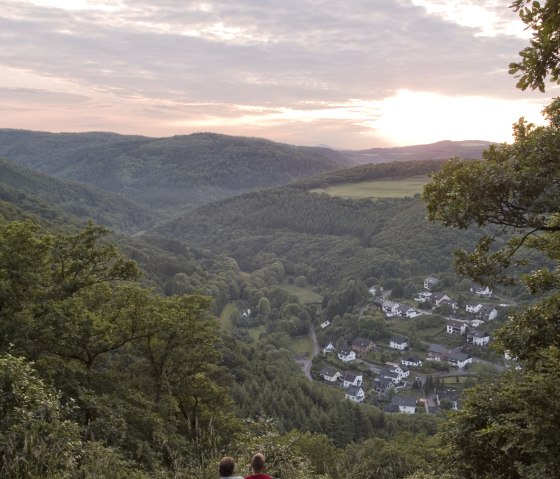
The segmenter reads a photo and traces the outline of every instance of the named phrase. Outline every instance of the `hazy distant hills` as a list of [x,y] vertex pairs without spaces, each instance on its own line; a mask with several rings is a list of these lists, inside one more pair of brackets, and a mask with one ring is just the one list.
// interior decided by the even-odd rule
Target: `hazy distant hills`
[[469,141],[450,141],[446,140],[430,144],[387,148],[374,148],[350,152],[346,152],[352,161],[360,164],[371,163],[382,163],[398,161],[448,159],[455,156],[466,159],[481,159],[482,153],[493,142],[475,140]]
[[154,215],[144,208],[115,194],[86,185],[54,178],[17,165],[10,161],[0,159],[0,200],[11,204],[45,219],[52,220],[59,217],[61,212],[83,220],[91,219],[95,222],[119,231],[134,232],[149,226],[153,221]]
[[119,135],[111,133],[64,133],[58,134],[20,130],[2,129],[0,133],[0,155],[16,162],[52,176],[82,182],[116,193],[150,208],[171,213],[235,195],[246,191],[286,184],[298,179],[315,175],[351,164],[342,153],[324,148],[298,147],[255,138],[236,137],[207,133],[161,138]]

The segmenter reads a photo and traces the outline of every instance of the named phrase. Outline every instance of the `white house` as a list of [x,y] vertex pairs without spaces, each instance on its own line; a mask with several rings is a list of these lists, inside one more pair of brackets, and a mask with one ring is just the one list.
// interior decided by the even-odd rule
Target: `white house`
[[341,377],[341,373],[336,370],[335,368],[330,367],[326,367],[321,370],[319,375],[326,381],[333,382],[331,383],[337,382],[340,377]]
[[420,303],[424,303],[431,300],[432,293],[428,291],[423,291],[425,292],[419,292],[413,299],[418,302]]
[[396,312],[399,317],[403,317],[412,318],[421,314],[421,313],[417,311],[412,307],[406,304],[399,304],[396,309]]
[[401,380],[406,378],[409,377],[410,372],[408,368],[407,367],[403,365],[401,368],[401,366],[397,364],[390,367],[390,371],[395,372],[399,375]]
[[390,338],[389,345],[389,347],[394,349],[401,350],[406,350],[409,346],[407,337],[399,335],[395,335]]
[[398,372],[389,370],[390,369],[381,368],[379,374],[379,378],[384,379],[386,379],[392,381],[395,385],[400,383],[402,379],[401,375]]
[[479,331],[475,331],[467,334],[467,342],[479,346],[486,346],[490,341],[490,337],[488,333],[486,332]]
[[446,294],[442,293],[432,293],[431,300],[433,307],[437,308],[442,306],[447,305],[455,312],[458,308],[458,303]]
[[331,353],[335,351],[335,347],[333,343],[331,342],[329,342],[328,345],[323,348],[323,353],[326,354]]
[[448,351],[446,347],[438,344],[430,344],[428,350],[428,359],[434,361],[442,361],[446,359],[448,355]]
[[472,364],[472,357],[465,353],[452,351],[449,355],[448,360],[449,364],[462,369],[468,364]]
[[324,329],[330,325],[331,323],[331,322],[327,320],[320,324],[320,326],[323,330]]
[[382,302],[382,309],[385,314],[386,317],[394,317],[398,315],[397,309],[398,309],[399,304],[394,302],[387,300]]
[[390,405],[398,407],[398,411],[402,413],[415,414],[416,410],[416,398],[412,397],[408,397],[394,396]]
[[363,375],[360,373],[347,371],[343,373],[342,377],[343,381],[343,385],[346,389],[347,388],[351,386],[361,386],[363,381]]
[[349,349],[341,349],[338,354],[338,358],[344,362],[350,362],[356,359],[356,353],[353,351]]
[[401,364],[408,367],[418,367],[422,366],[422,362],[418,356],[407,356],[409,357],[405,357],[401,358]]
[[479,296],[480,297],[491,297],[493,293],[492,289],[490,287],[486,286],[482,286],[477,284],[473,284],[470,289],[471,292]]
[[473,314],[477,314],[483,306],[483,304],[482,303],[474,302],[468,302],[465,307],[466,311]]
[[478,317],[484,320],[491,320],[495,319],[498,315],[498,313],[497,309],[490,305],[483,305],[483,306],[478,312]]
[[466,322],[465,322],[458,320],[452,319],[448,319],[446,323],[446,330],[448,334],[457,334],[462,335],[466,333],[467,326]]
[[346,390],[345,395],[345,397],[355,402],[363,402],[365,396],[364,392],[362,388],[358,386],[351,386]]

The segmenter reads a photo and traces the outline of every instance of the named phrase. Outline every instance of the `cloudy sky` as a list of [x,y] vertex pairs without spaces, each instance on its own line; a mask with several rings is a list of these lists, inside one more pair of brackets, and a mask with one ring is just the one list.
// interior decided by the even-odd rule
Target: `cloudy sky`
[[338,148],[359,148],[427,143],[445,139],[511,141],[511,124],[521,116],[539,123],[543,106],[558,92],[548,87],[546,94],[518,91],[506,67],[529,42],[523,27],[509,7],[511,0],[23,0],[0,0],[0,127],[53,131],[110,131],[159,137],[205,131],[265,138],[300,145],[326,144]]

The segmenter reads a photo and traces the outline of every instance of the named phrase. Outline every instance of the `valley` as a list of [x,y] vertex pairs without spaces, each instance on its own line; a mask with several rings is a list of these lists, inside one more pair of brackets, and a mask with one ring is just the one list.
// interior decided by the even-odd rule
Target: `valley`
[[[41,359],[39,373],[58,389],[63,401],[79,401],[77,422],[85,416],[98,435],[133,461],[120,467],[133,477],[142,468],[165,469],[154,434],[165,424],[171,453],[181,455],[181,447],[197,453],[198,470],[210,472],[202,458],[215,453],[213,447],[247,447],[246,437],[238,431],[268,428],[270,435],[255,437],[271,452],[294,436],[290,452],[316,471],[324,470],[324,454],[332,455],[335,469],[359,452],[381,462],[380,443],[412,464],[393,477],[404,477],[418,470],[441,446],[436,432],[451,410],[460,409],[469,390],[499,379],[504,369],[504,357],[491,349],[496,334],[511,312],[503,303],[523,305],[530,301],[521,285],[497,286],[492,297],[481,299],[472,292],[472,282],[456,274],[451,261],[455,250],[471,251],[487,228],[450,229],[426,220],[428,212],[419,193],[446,161],[423,159],[355,166],[339,152],[296,148],[264,141],[210,135],[156,140],[107,134],[59,135],[4,131],[3,151],[16,155],[19,161],[3,160],[0,181],[0,265],[6,278],[28,264],[21,274],[27,292],[23,301],[17,281],[11,278],[0,314],[3,350]],[[121,440],[112,439],[110,424],[116,420],[130,428]],[[149,466],[143,466],[140,443],[152,454]],[[19,244],[19,267],[7,266]],[[427,278],[438,279],[437,289],[426,288]],[[216,424],[222,432],[219,438],[212,436]],[[95,226],[91,221],[111,227],[111,231]],[[324,448],[319,458],[309,450]],[[482,317],[489,307],[494,317]],[[293,170],[288,177],[277,172]]]

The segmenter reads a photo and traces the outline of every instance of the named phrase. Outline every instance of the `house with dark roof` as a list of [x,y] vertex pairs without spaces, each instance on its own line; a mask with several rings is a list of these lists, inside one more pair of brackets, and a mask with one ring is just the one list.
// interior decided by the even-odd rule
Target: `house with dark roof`
[[498,311],[494,306],[488,305],[483,305],[479,310],[477,314],[478,317],[483,320],[491,320],[495,319],[498,315]]
[[347,388],[351,386],[361,386],[363,381],[363,377],[362,373],[349,371],[347,371],[342,374],[343,385],[346,389]]
[[428,359],[432,361],[443,361],[447,359],[448,355],[448,351],[447,347],[437,344],[430,344],[427,351],[428,355]]
[[382,396],[385,396],[395,389],[395,383],[391,379],[383,377],[379,377],[374,380],[373,384],[373,388],[376,392]]
[[319,374],[324,380],[332,383],[337,382],[340,377],[341,377],[341,373],[337,371],[338,370],[332,367],[326,367],[322,369],[321,370]]
[[363,402],[365,396],[364,392],[362,388],[358,386],[351,386],[346,390],[345,395],[345,397],[355,402]]
[[398,412],[403,413],[411,414],[415,414],[416,410],[416,405],[417,399],[413,397],[408,397],[394,396],[391,402],[391,406],[395,406],[398,407]]
[[461,335],[465,334],[465,333],[467,329],[467,323],[463,321],[454,319],[448,319],[446,323],[446,332],[449,334],[456,334]]
[[357,353],[364,354],[374,349],[376,345],[372,341],[366,338],[356,337],[352,342],[351,349]]
[[338,358],[344,362],[350,362],[356,359],[356,353],[350,349],[346,348],[340,350],[338,354]]
[[472,364],[472,358],[469,354],[461,352],[455,351],[451,351],[448,357],[448,361],[451,366],[457,367],[462,369],[468,364]]

